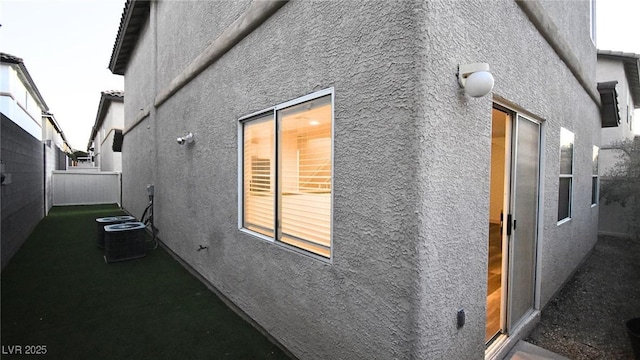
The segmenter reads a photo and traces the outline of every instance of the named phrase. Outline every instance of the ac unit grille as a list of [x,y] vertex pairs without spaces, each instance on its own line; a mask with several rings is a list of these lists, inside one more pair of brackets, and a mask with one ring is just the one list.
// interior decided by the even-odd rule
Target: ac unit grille
[[145,229],[145,225],[140,222],[129,222],[106,226],[104,227],[105,233],[105,259],[106,263],[128,260],[146,256]]
[[105,231],[104,227],[110,225],[126,222],[132,222],[136,221],[135,217],[127,215],[117,216],[98,218],[96,219],[97,229],[97,246],[101,249],[105,247],[104,238],[105,240]]

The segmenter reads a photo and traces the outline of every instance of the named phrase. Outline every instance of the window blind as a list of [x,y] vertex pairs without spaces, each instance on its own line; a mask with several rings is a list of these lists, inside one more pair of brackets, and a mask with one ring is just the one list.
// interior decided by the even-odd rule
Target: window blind
[[243,226],[246,228],[268,236],[274,237],[275,190],[273,162],[274,152],[274,124],[272,116],[266,116],[244,124],[244,140],[243,149],[244,153],[243,166],[244,207]]
[[330,257],[331,217],[331,196],[332,158],[331,154],[332,116],[330,95],[277,112],[277,117],[280,125],[279,148],[279,197],[280,241],[293,245],[326,257]]

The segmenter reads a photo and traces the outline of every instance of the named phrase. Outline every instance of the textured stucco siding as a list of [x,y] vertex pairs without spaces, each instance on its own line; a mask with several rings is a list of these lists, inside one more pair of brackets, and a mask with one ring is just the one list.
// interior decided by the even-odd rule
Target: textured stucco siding
[[[124,103],[111,101],[100,130],[98,131],[97,138],[99,137],[100,147],[100,169],[103,171],[122,171],[122,152],[113,152],[113,142],[115,129],[123,130],[124,120]],[[105,134],[104,140],[102,137],[102,130]]]
[[142,214],[149,201],[146,190],[146,186],[155,182],[154,176],[155,160],[155,156],[153,146],[154,143],[153,132],[144,124],[135,128],[124,137],[122,152],[122,164],[123,168],[122,175],[122,201],[123,207],[133,215],[139,218]]
[[[418,341],[413,352],[415,358],[434,359],[470,359],[483,357],[486,289],[486,269],[489,209],[489,174],[491,139],[491,97],[472,99],[463,95],[457,83],[456,74],[459,63],[488,62],[495,76],[498,72],[492,52],[481,53],[484,44],[491,43],[491,36],[484,30],[494,26],[487,18],[486,8],[491,3],[436,1],[420,3],[417,10],[420,24],[419,63],[422,71],[416,96],[421,105],[416,131],[418,136],[419,172],[414,181],[419,184],[419,224],[418,244],[420,284],[418,296],[420,302],[415,314],[418,326]],[[466,315],[466,325],[458,330],[456,326],[456,312],[463,308]]]
[[[543,139],[540,227],[540,306],[544,306],[596,242],[598,208],[590,206],[592,145],[600,143],[598,107],[514,1],[440,1],[424,2],[313,2],[291,1],[157,109],[152,107],[150,117],[124,136],[124,207],[135,214],[146,206],[145,184],[156,183],[156,222],[162,241],[293,353],[302,359],[411,358],[456,359],[483,358],[484,348],[492,97],[472,99],[462,93],[455,78],[459,63],[488,62],[496,79],[495,98],[542,121]],[[334,87],[333,259],[330,265],[238,231],[238,117],[329,87]],[[214,36],[243,9],[245,3],[219,8],[211,28],[200,33],[194,24],[192,43],[185,44],[180,18],[190,17],[194,4],[168,2],[151,4],[158,17],[158,91],[202,50],[209,36]],[[127,70],[125,108],[127,124],[152,102],[154,30],[147,26]],[[573,214],[571,221],[557,225],[560,126],[576,133]],[[595,68],[595,49],[582,41],[574,52],[593,55],[584,59],[586,69]],[[462,307],[467,312],[466,326],[456,329],[456,311]],[[177,146],[176,138],[193,131],[195,144]],[[583,5],[562,10],[583,22]],[[207,14],[210,6],[198,2]],[[132,92],[130,84],[145,95]],[[209,249],[196,251],[201,244]]]
[[[540,305],[544,306],[596,242],[597,209],[590,206],[591,163],[592,145],[599,143],[598,108],[568,69],[514,1],[467,1],[463,2],[431,1],[422,4],[421,59],[417,62],[424,66],[420,89],[424,117],[418,125],[421,171],[416,179],[420,183],[422,203],[419,210],[421,220],[419,244],[421,284],[419,322],[420,343],[415,352],[425,358],[482,358],[484,351],[484,340],[491,128],[491,97],[471,99],[462,95],[454,80],[459,63],[489,62],[496,83],[493,93],[496,100],[505,99],[513,110],[528,112],[543,120],[542,174],[539,250],[540,264]],[[557,227],[559,156],[559,132],[562,125],[576,134],[573,220]],[[455,315],[458,308],[465,308],[468,323],[460,331],[455,328]],[[585,59],[587,68],[591,57],[595,63],[595,49],[591,49],[592,56]],[[582,8],[566,8],[569,16]]]
[[111,147],[113,140],[113,132],[107,133],[104,141],[101,146],[100,153],[100,171],[114,171],[114,165],[113,156],[114,154]]
[[151,21],[147,20],[141,30],[137,44],[126,69],[126,74],[147,74],[144,76],[125,76],[125,87],[126,91],[125,108],[125,129],[129,129],[134,123],[139,113],[150,105],[155,94],[155,79],[153,58],[156,52],[150,22]]
[[[507,2],[500,9],[496,9],[494,21],[498,24],[501,20],[505,26],[491,31],[498,41],[491,41],[487,51],[500,55],[497,70],[494,66],[494,74],[499,73],[500,68],[505,69],[507,74],[497,74],[494,93],[505,98],[538,117],[543,119],[543,139],[545,147],[543,154],[542,203],[540,216],[542,231],[539,235],[539,256],[541,263],[539,276],[541,280],[540,304],[542,308],[556,292],[597,241],[597,229],[598,207],[591,207],[591,170],[593,145],[600,144],[600,126],[599,109],[568,69],[522,14]],[[575,133],[572,220],[557,226],[557,216],[560,148],[559,141],[560,126]],[[587,52],[579,58],[584,69],[594,69],[594,73],[590,77],[595,76],[595,49],[589,41],[571,40],[572,32],[581,33],[588,22],[588,9],[580,2],[567,2],[562,10],[568,19],[580,15],[587,16],[587,22],[582,21],[582,27],[566,28],[562,33],[569,42],[577,46],[576,55]]]
[[[151,172],[125,165],[125,194],[144,193],[143,184],[156,182],[156,220],[163,241],[296,355],[302,358],[408,358],[411,352],[415,258],[415,188],[413,183],[415,158],[413,90],[415,86],[413,32],[412,3],[377,3],[290,2],[206,71],[157,109],[156,119],[150,118],[125,136],[125,160],[129,149],[138,158],[149,158],[151,147],[144,139],[156,130],[158,158],[155,179]],[[335,87],[334,192],[333,231],[334,260],[330,265],[238,231],[237,143],[238,117],[327,87]],[[175,139],[189,131],[196,135],[193,146],[178,146]],[[141,208],[143,200],[139,197],[124,200],[125,208]],[[148,75],[140,69],[127,73],[128,83]],[[127,119],[137,110],[126,105]],[[196,251],[199,245],[210,246],[207,251]],[[131,70],[139,65],[132,61]]]
[[148,203],[148,197],[146,191],[146,186],[154,182],[155,154],[155,133],[152,127],[152,121],[148,118],[134,128],[135,121],[143,109],[149,109],[155,95],[155,75],[154,70],[155,42],[149,19],[141,30],[140,36],[126,70],[125,83],[126,95],[124,105],[125,118],[124,123],[124,130],[127,131],[123,139],[122,156],[122,179],[123,183],[122,194],[123,208],[127,209],[132,215],[140,217]]
[[[569,46],[571,51],[578,59],[582,60],[580,63],[588,79],[589,84],[595,88],[595,84],[596,64],[594,56],[596,51],[595,39],[591,40],[591,35],[590,0],[561,1],[553,0],[540,0],[540,3]],[[596,18],[597,16],[597,4],[596,6]]]
[[239,17],[251,2],[251,0],[226,0],[224,1],[198,1],[158,2],[157,8],[158,30],[158,68],[162,69],[158,74],[158,82],[159,90],[167,87],[172,80],[216,38],[235,20]]
[[1,153],[6,173],[11,174],[12,180],[10,184],[1,186],[2,198],[1,221],[1,267],[4,268],[26,239],[36,225],[44,217],[44,198],[43,147],[42,142],[32,136],[2,114],[1,119]]

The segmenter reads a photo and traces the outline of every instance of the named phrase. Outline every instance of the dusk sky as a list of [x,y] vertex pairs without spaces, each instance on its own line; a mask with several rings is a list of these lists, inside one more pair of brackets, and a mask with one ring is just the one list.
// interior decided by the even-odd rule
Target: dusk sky
[[[50,110],[54,114],[73,149],[86,150],[91,128],[95,121],[101,90],[124,90],[123,77],[111,74],[107,68],[117,33],[125,0],[1,0],[0,8],[0,51],[22,58],[27,68]],[[640,0],[598,0],[597,5],[597,45],[599,49],[640,53],[640,28],[638,18],[640,14]],[[640,112],[636,111],[636,120],[640,120]],[[640,130],[638,123],[634,128]]]
[[55,116],[72,147],[79,150],[86,150],[91,129],[95,121],[101,90],[124,90],[124,77],[113,74],[107,69],[118,29],[125,2],[124,0],[85,0],[81,1],[41,0],[1,0],[0,7],[0,51],[22,58],[29,72],[50,110]]

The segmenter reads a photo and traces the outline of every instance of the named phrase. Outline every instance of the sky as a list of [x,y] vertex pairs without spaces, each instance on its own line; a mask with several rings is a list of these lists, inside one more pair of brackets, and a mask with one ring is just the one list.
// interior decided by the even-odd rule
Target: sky
[[[95,121],[101,90],[124,90],[124,77],[113,74],[107,69],[126,0],[0,0],[0,51],[22,58],[30,74],[49,108],[56,118],[72,147],[78,150],[86,150],[92,126]],[[640,53],[640,0],[596,0],[596,38],[598,49]],[[640,111],[636,110],[634,129],[640,133]]]
[[112,74],[108,69],[110,58],[117,34],[125,0],[0,0],[0,51],[22,58],[28,71],[46,103],[60,125],[71,147],[78,150],[86,150],[91,130],[96,118],[101,92],[107,90],[124,90],[124,77]]

